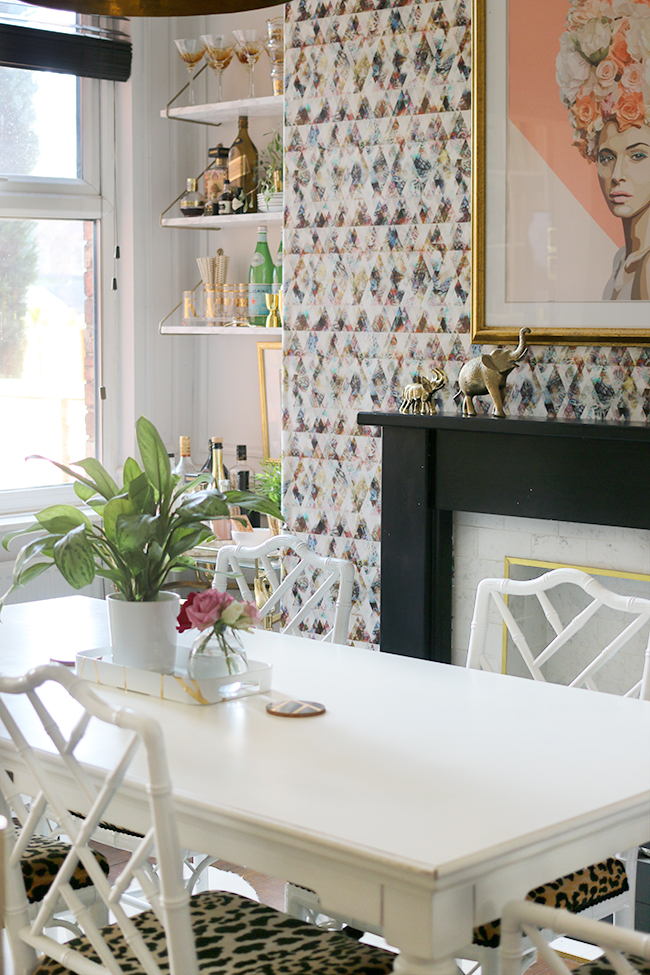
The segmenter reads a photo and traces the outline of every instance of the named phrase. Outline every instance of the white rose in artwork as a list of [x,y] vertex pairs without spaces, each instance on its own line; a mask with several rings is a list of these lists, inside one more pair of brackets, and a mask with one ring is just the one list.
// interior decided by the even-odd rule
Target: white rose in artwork
[[601,18],[591,20],[576,32],[576,39],[580,49],[586,58],[599,60],[605,57],[608,52],[612,36],[610,24],[608,20]]
[[[650,54],[650,7],[643,6],[643,16],[636,16],[630,20],[630,26],[626,35],[626,39],[628,51],[633,60],[643,63],[647,60]],[[642,6],[638,4],[634,6]]]
[[595,18],[607,17],[611,15],[611,8],[607,0],[584,0],[584,2],[572,3],[567,16],[567,25],[576,30],[583,26],[589,21]]
[[560,96],[566,107],[570,106],[575,100],[582,86],[589,77],[591,68],[589,63],[576,48],[574,41],[575,33],[566,31],[562,34],[560,40],[560,51],[556,60],[556,77],[560,90]]

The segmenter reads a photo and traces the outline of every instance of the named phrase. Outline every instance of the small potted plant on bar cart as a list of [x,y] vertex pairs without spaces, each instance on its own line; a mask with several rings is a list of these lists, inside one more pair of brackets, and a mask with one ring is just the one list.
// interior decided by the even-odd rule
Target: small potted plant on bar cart
[[197,567],[187,552],[214,536],[204,523],[215,518],[230,518],[229,505],[242,505],[273,517],[280,515],[278,507],[259,493],[214,490],[211,474],[202,474],[185,486],[171,471],[167,451],[154,425],[143,416],[136,423],[136,434],[142,465],[129,456],[124,465],[121,488],[97,460],[89,457],[73,464],[74,470],[53,460],[54,465],[75,480],[74,493],[100,517],[92,519],[75,505],[53,505],[37,513],[34,526],[7,534],[2,541],[7,550],[12,539],[32,532],[39,536],[23,546],[15,561],[12,585],[0,601],[0,610],[8,595],[54,566],[74,589],[82,589],[99,576],[108,579],[117,591],[107,596],[113,662],[165,673],[173,671],[176,651],[176,625],[181,597],[163,589],[170,574]]

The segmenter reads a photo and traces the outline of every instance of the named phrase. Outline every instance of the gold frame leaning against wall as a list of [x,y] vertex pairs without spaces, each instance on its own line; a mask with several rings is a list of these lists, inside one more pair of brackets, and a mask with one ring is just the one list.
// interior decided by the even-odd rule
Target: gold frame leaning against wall
[[[471,341],[490,344],[516,341],[521,327],[530,327],[529,344],[588,345],[650,345],[650,123],[650,85],[645,82],[646,60],[650,68],[650,55],[635,41],[638,34],[610,0],[611,14],[596,23],[587,19],[586,0],[472,0],[472,252]],[[529,45],[543,51],[540,68]]]

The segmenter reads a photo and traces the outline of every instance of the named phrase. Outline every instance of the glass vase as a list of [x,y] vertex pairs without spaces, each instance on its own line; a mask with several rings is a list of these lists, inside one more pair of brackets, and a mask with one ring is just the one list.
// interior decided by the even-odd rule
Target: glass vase
[[213,630],[201,632],[194,642],[190,651],[187,668],[189,677],[196,680],[216,678],[244,673],[248,668],[247,658],[239,635],[236,631],[229,629],[215,635]]

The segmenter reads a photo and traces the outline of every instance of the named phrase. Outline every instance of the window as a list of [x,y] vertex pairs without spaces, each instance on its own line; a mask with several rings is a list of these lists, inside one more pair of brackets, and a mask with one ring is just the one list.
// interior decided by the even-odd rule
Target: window
[[[64,464],[95,454],[98,440],[97,255],[102,247],[112,250],[112,220],[101,220],[110,209],[100,190],[99,172],[113,173],[113,145],[100,145],[102,111],[112,127],[115,82],[77,77],[71,74],[0,66],[0,513],[38,508],[54,501],[75,498],[64,474],[51,464],[23,459],[38,453]],[[7,10],[20,13],[21,3],[0,4],[0,20],[7,17]],[[64,12],[43,11],[50,19],[54,13],[64,19],[75,16]]]

